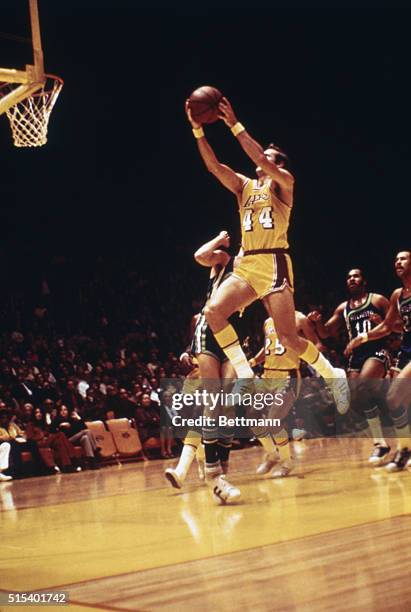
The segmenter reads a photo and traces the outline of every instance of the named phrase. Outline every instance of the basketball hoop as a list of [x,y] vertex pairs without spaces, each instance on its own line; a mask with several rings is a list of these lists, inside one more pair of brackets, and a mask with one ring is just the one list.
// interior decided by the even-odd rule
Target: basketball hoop
[[[14,144],[17,147],[36,147],[43,146],[47,141],[47,133],[49,118],[55,103],[64,83],[61,78],[53,75],[45,75],[46,79],[45,83],[41,87],[28,97],[24,99],[8,109],[6,113],[10,123]],[[12,91],[12,86],[8,83],[0,84],[0,96],[4,95]]]

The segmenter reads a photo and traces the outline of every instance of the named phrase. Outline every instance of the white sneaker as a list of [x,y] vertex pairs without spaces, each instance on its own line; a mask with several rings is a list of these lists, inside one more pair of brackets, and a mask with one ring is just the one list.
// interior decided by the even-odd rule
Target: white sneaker
[[3,482],[12,480],[12,477],[8,475],[4,474],[1,471],[0,473],[0,482]]
[[348,412],[350,405],[350,390],[347,378],[346,372],[341,368],[334,368],[334,372],[337,377],[327,381],[334,398],[336,405],[337,410],[342,416]]
[[407,447],[396,451],[395,455],[387,465],[385,469],[389,472],[393,472],[400,471],[407,467],[411,460],[411,451],[409,451]]
[[379,443],[375,443],[369,458],[368,461],[373,467],[378,467],[382,465],[387,462],[387,457],[390,451],[390,446],[385,446]]
[[212,482],[209,481],[208,483],[212,491],[213,496],[216,502],[221,505],[228,503],[234,502],[239,500],[241,496],[240,490],[227,481],[225,475],[221,475],[212,479]]
[[173,488],[181,489],[183,485],[183,482],[178,475],[175,469],[171,468],[167,468],[164,473],[165,477],[169,483],[170,483]]
[[289,461],[285,461],[278,466],[274,468],[274,470],[270,473],[271,478],[282,478],[286,477],[290,474],[294,467],[294,463],[295,462],[287,460]]
[[264,459],[262,463],[257,466],[256,473],[258,475],[264,475],[271,471],[274,466],[279,462],[280,458],[278,452],[272,453],[265,453]]

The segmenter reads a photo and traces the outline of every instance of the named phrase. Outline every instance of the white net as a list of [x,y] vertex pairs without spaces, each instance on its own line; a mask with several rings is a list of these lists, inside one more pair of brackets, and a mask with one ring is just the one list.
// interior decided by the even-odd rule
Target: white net
[[55,103],[63,85],[63,80],[52,75],[47,75],[47,80],[43,87],[27,98],[13,106],[9,108],[6,112],[11,127],[14,145],[17,147],[38,147],[46,144],[49,118]]

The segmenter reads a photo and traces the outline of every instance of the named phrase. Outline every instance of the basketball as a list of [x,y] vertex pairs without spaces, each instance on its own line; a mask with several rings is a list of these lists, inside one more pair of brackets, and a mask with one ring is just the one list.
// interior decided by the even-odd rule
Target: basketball
[[218,105],[222,97],[222,95],[220,91],[214,87],[210,86],[202,86],[191,93],[189,100],[189,106],[192,118],[196,122],[202,124],[206,123],[207,124],[212,123],[218,120]]

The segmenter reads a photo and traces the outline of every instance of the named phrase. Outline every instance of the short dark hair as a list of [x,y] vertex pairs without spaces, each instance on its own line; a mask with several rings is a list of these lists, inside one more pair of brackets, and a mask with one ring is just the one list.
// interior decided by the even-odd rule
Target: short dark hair
[[267,149],[272,149],[276,151],[276,157],[275,161],[276,163],[281,162],[285,163],[284,164],[284,165],[288,165],[290,161],[289,158],[285,152],[279,147],[273,143],[269,143],[271,144],[268,144]]
[[352,271],[354,270],[358,270],[363,279],[366,280],[366,277],[364,273],[362,268],[358,267],[353,267],[348,270],[347,275]]

